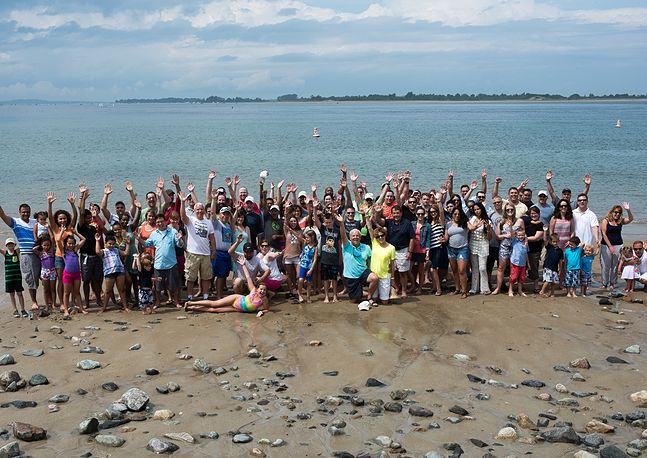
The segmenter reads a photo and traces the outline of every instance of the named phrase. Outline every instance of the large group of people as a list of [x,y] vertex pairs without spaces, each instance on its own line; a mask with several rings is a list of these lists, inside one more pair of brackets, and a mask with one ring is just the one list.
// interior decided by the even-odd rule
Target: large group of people
[[[387,173],[384,182],[374,192],[342,163],[339,185],[325,187],[321,196],[315,183],[307,191],[283,180],[268,183],[267,172],[261,172],[255,197],[237,176],[224,178],[224,186],[215,187],[216,171],[209,171],[204,196],[199,196],[193,182],[183,188],[177,175],[170,176],[171,188],[165,189],[166,180],[160,177],[141,203],[130,180],[125,183],[131,206],[120,200],[110,209],[109,200],[114,188],[106,183],[99,203],[90,202],[90,188],[83,183],[67,196],[70,210],[53,208],[57,195],[47,191],[44,209],[33,214],[30,204],[20,204],[17,217],[10,217],[0,205],[0,217],[15,233],[4,242],[6,292],[10,295],[15,316],[46,315],[59,308],[66,320],[73,311],[85,314],[92,310],[91,301],[103,312],[111,303],[128,313],[134,305],[146,313],[152,313],[164,302],[193,311],[266,313],[271,298],[280,292],[296,303],[309,303],[321,297],[326,304],[344,298],[374,306],[420,294],[455,295],[463,299],[475,294],[540,295],[547,298],[563,287],[568,297],[588,294],[594,257],[600,257],[602,289],[614,290],[620,276],[628,293],[638,284],[647,284],[647,258],[642,240],[625,246],[621,229],[634,219],[628,203],[614,205],[601,221],[589,207],[590,174],[584,177],[584,189],[575,198],[567,187],[558,196],[553,187],[553,171],[546,172],[546,189],[537,191],[535,202],[527,179],[501,193],[502,177],[496,177],[489,195],[486,170],[479,179],[455,188],[453,170],[439,186],[413,187],[410,172]],[[23,284],[27,287],[32,311],[25,310]],[[41,283],[44,303],[39,307],[37,289]]]

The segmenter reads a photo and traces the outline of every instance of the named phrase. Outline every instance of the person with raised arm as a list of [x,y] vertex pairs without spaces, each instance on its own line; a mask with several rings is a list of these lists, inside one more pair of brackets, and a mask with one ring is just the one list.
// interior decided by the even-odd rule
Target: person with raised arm
[[[81,277],[83,286],[85,309],[89,308],[90,298],[90,288],[93,291],[98,305],[102,305],[101,292],[101,287],[103,279],[103,270],[101,258],[96,254],[93,244],[90,242],[82,244],[79,251],[81,267]],[[90,194],[90,190],[83,182],[79,186],[80,197],[78,206],[80,218],[77,227],[78,232],[85,240],[92,241],[97,233],[103,234],[103,225],[99,219],[94,220],[92,212],[85,208],[86,201]]]
[[[503,203],[505,206],[508,202],[515,207],[515,218],[518,219],[527,214],[528,208],[520,199],[520,193],[524,190],[528,183],[528,179],[524,179],[518,187],[509,187],[507,199],[503,197]],[[502,177],[496,177],[492,192],[493,199],[499,195],[499,186],[502,181]]]
[[339,226],[342,245],[343,263],[343,274],[348,291],[350,300],[359,303],[364,299],[363,286],[368,283],[368,298],[370,302],[377,287],[379,279],[377,275],[371,272],[367,265],[367,261],[371,255],[371,248],[367,245],[361,243],[361,235],[359,230],[353,229],[348,236],[341,216],[335,212],[333,214]]
[[196,202],[194,206],[195,216],[188,216],[185,209],[187,197],[184,192],[180,192],[179,197],[181,202],[180,209],[180,217],[186,228],[187,233],[186,248],[185,273],[187,284],[187,296],[188,300],[193,300],[193,290],[195,282],[199,279],[202,293],[204,299],[208,299],[209,293],[209,289],[212,277],[212,267],[211,262],[216,256],[216,247],[213,224],[205,218],[205,206],[200,202]]
[[135,210],[135,197],[134,193],[130,193],[131,201],[131,209],[129,213],[126,212],[126,204],[122,201],[117,201],[115,204],[115,213],[111,213],[108,208],[108,200],[110,195],[113,191],[111,183],[107,183],[104,187],[104,192],[102,200],[100,204],[101,211],[106,219],[109,227],[113,225],[116,222],[120,222],[124,214],[126,214],[130,217]]
[[238,294],[232,294],[218,300],[187,301],[184,307],[186,311],[216,313],[229,313],[233,312],[252,313],[256,313],[259,318],[269,311],[269,301],[267,287],[264,283],[260,282],[255,286],[252,276],[247,267],[245,257],[240,257],[237,261],[244,273],[245,279],[250,292],[246,295]]
[[[621,205],[614,205],[600,224],[601,239],[600,260],[601,266],[602,288],[614,290],[617,278],[617,268],[620,257],[620,251],[623,246],[622,231],[623,225],[630,224],[633,220],[633,216],[628,201]],[[627,212],[627,217],[623,216],[623,207]]]
[[[572,194],[571,189],[565,187],[562,191],[562,196],[558,197],[554,189],[552,183],[552,179],[555,177],[551,169],[546,172],[546,179],[547,189],[552,201],[555,207],[557,206],[559,201],[562,199],[567,201],[571,207],[571,209],[577,208],[577,202],[571,201]],[[590,174],[586,174],[583,179],[584,184],[584,188],[581,194],[584,194],[588,196],[590,189],[592,179]]]
[[7,215],[0,205],[0,217],[6,225],[12,229],[17,239],[20,256],[20,268],[23,280],[27,286],[32,302],[31,311],[38,311],[37,291],[40,275],[41,266],[39,257],[32,251],[35,244],[34,233],[35,219],[31,218],[31,209],[28,204],[24,203],[19,206],[19,218],[11,217]]
[[213,225],[216,251],[216,256],[212,263],[213,275],[215,279],[216,293],[216,298],[220,299],[223,295],[226,284],[226,280],[232,268],[232,258],[228,252],[231,247],[234,239],[234,229],[232,225],[232,212],[229,206],[221,207],[217,212],[215,211],[217,194],[212,191],[212,202],[211,200],[212,211],[211,220]]
[[[74,228],[77,224],[78,214],[75,204],[75,197],[74,193],[70,192],[67,199],[71,206],[73,216],[65,210],[61,209],[54,212],[52,203],[57,199],[53,192],[48,192],[47,197],[49,222],[54,238],[52,242],[55,248],[55,267],[58,279],[55,283],[54,294],[54,299],[57,295],[61,304],[63,300],[63,285],[62,280],[64,265],[63,253],[57,242],[60,237],[65,238],[74,233]],[[65,229],[61,233],[61,228]]]

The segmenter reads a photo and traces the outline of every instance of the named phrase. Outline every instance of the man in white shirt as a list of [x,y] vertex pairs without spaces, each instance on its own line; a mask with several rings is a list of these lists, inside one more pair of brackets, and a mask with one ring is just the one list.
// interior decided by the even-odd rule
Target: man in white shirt
[[634,255],[640,259],[639,270],[640,274],[639,281],[641,283],[647,287],[647,253],[644,249],[644,243],[641,241],[633,241],[633,247]]
[[212,266],[211,261],[216,257],[216,245],[213,225],[211,221],[205,218],[205,209],[204,204],[197,202],[194,206],[195,216],[188,216],[186,212],[185,205],[187,198],[183,191],[179,195],[181,201],[180,212],[180,216],[186,227],[187,234],[185,264],[185,273],[187,284],[187,300],[193,300],[193,287],[195,282],[200,278],[200,287],[204,300],[208,299],[212,276]]
[[575,223],[575,235],[580,238],[581,242],[586,245],[592,245],[596,248],[599,244],[599,222],[597,216],[588,207],[588,198],[586,194],[580,193],[577,198],[577,208],[573,210],[573,216]]

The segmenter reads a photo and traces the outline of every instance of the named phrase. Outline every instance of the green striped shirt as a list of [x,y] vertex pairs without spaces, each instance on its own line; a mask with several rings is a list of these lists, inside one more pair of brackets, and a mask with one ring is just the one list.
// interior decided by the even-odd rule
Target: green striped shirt
[[20,267],[20,258],[19,253],[15,251],[12,255],[5,251],[5,282],[8,283],[19,281],[22,279]]

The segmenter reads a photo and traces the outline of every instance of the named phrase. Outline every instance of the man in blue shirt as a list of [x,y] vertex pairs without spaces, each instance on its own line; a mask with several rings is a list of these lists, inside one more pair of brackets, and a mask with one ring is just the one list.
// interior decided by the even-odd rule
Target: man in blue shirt
[[145,247],[155,246],[154,267],[156,280],[155,285],[156,303],[159,303],[159,296],[162,290],[167,290],[175,304],[177,308],[181,307],[179,301],[180,284],[175,247],[181,248],[185,245],[182,240],[182,234],[174,229],[167,226],[165,216],[162,212],[156,215],[156,229],[144,243]]
[[36,220],[30,217],[31,213],[31,209],[28,204],[24,203],[19,206],[20,218],[8,217],[0,205],[0,217],[13,231],[17,239],[20,253],[20,266],[22,275],[29,292],[32,302],[31,310],[38,311],[37,294],[38,283],[40,276],[41,265],[39,257],[32,251],[35,244],[33,230]]

